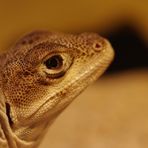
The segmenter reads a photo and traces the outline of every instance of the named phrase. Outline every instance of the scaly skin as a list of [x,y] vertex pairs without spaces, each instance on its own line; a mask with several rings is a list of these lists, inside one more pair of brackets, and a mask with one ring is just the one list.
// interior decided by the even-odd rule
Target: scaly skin
[[114,53],[110,44],[107,40],[94,33],[85,33],[77,35],[59,33],[42,31],[36,31],[27,35],[21,39],[7,52],[0,56],[0,60],[1,64],[0,69],[0,120],[1,125],[0,134],[0,145],[4,148],[37,148],[47,130],[47,129],[61,112],[71,103],[73,99],[83,91],[88,85],[94,81],[103,73],[110,63],[112,61]]

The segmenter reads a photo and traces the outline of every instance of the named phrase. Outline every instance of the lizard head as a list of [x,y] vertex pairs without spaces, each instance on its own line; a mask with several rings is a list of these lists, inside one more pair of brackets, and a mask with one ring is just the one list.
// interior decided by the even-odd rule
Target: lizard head
[[113,51],[111,46],[107,40],[94,33],[85,33],[77,35],[58,33],[42,31],[37,31],[29,34],[25,36],[21,39],[8,51],[7,56],[6,62],[3,66],[2,77],[2,89],[5,97],[6,105],[7,115],[9,119],[10,125],[15,134],[22,139],[30,141],[35,139],[42,133],[40,133],[48,124],[52,122],[61,111],[81,92],[92,82],[98,78],[104,71],[107,67],[111,61],[113,57]]

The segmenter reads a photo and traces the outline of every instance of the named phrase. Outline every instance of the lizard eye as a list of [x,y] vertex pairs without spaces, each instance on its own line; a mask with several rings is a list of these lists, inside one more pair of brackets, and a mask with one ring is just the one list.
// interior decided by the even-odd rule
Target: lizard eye
[[64,75],[71,65],[73,60],[73,56],[70,55],[72,54],[65,53],[61,53],[57,54],[53,53],[52,55],[48,55],[47,58],[46,56],[41,67],[41,71],[45,73],[48,76],[46,77],[54,78],[58,78]]
[[44,63],[48,69],[58,69],[58,68],[62,67],[63,64],[63,60],[61,56],[59,55],[55,55],[51,57],[44,62]]

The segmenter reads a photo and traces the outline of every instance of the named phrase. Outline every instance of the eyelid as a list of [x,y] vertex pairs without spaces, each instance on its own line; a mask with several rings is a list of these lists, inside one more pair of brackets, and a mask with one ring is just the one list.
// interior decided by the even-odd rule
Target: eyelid
[[59,78],[65,74],[67,72],[64,71],[62,71],[56,74],[50,74],[50,75],[47,73],[46,72],[47,76],[49,76],[51,78]]

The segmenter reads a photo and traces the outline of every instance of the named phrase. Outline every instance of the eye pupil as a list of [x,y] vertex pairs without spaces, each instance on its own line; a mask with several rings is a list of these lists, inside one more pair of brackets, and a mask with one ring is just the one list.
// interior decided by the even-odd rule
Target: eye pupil
[[53,69],[60,68],[62,65],[63,64],[63,60],[61,56],[60,55],[56,55],[52,57],[51,57],[47,60],[45,62],[46,67],[49,69]]

